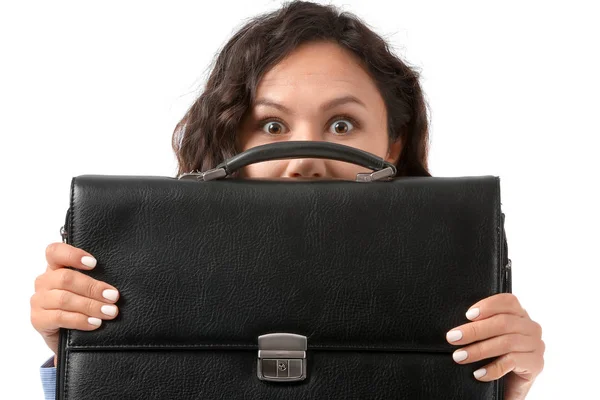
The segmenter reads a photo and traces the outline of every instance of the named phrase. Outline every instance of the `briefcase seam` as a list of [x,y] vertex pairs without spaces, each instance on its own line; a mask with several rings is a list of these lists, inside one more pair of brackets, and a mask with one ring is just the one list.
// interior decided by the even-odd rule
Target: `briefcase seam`
[[[69,358],[67,354],[67,351],[71,344],[71,332],[70,328],[67,332],[67,338],[65,348],[63,349],[65,358],[66,358],[64,365],[64,372],[63,370],[64,377],[63,388],[64,400],[68,400],[68,376]],[[71,211],[68,216],[69,220],[69,229],[70,229],[68,241],[70,245],[73,245],[73,222],[74,218],[73,216],[74,212],[75,182],[76,178],[71,179],[70,207]]]
[[496,290],[499,294],[503,291],[502,282],[502,274],[504,269],[502,264],[503,252],[502,235],[501,218],[501,195],[500,178],[496,176],[497,196],[497,209],[495,215],[495,223],[497,227],[498,259],[498,268],[496,268],[497,275]]
[[[503,242],[503,226],[502,219],[501,212],[502,214],[501,205],[501,196],[500,177],[496,177],[497,195],[497,209],[495,215],[497,230],[498,256],[498,268],[496,268],[497,274],[496,290],[499,294],[503,289],[502,280],[502,274],[504,270],[503,262],[502,257],[503,259]],[[494,380],[493,385],[494,389],[493,394],[494,399],[498,399],[501,393],[502,389],[498,380]]]
[[[147,348],[173,348],[196,349],[220,347],[231,347],[239,349],[243,348],[253,350],[258,350],[258,345],[238,344],[227,344],[222,344],[183,345],[171,344],[147,344],[125,345],[115,345],[93,346],[82,345],[76,346],[69,346],[69,351],[104,350],[108,350],[120,348],[138,349]],[[427,348],[421,347],[401,348],[397,346],[380,346],[358,345],[310,345],[307,350],[395,350],[399,352],[411,352],[448,353],[452,353],[453,349]]]

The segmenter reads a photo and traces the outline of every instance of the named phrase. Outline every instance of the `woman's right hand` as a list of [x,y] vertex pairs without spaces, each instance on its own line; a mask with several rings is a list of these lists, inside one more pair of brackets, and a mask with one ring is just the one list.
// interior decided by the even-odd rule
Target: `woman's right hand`
[[119,294],[116,288],[104,282],[96,280],[78,271],[64,268],[68,266],[83,270],[91,270],[96,264],[96,260],[88,253],[83,250],[61,242],[49,244],[46,250],[47,268],[45,272],[37,277],[35,281],[35,292],[30,298],[31,310],[31,322],[35,329],[41,334],[49,348],[55,353],[54,361],[56,366],[59,336],[59,328],[64,328],[90,331],[98,328],[104,319],[110,320],[115,318],[118,313],[118,308],[113,304],[118,300]]

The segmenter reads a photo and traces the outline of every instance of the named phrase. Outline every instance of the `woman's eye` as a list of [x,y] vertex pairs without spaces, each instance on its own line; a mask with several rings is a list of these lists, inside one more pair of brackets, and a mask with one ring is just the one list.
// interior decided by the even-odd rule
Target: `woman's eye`
[[[343,135],[347,134],[355,128],[355,127],[351,119],[347,118],[335,120],[330,126],[330,131],[335,135]],[[274,120],[261,123],[261,127],[264,132],[270,135],[280,135],[285,133],[285,126],[281,122]]]
[[280,123],[275,121],[271,121],[266,123],[263,125],[263,130],[267,133],[273,135],[278,135],[282,133],[284,129],[283,125]]
[[351,131],[354,127],[352,123],[350,121],[343,119],[339,120],[336,120],[331,126],[332,132],[336,135],[342,135],[346,134]]

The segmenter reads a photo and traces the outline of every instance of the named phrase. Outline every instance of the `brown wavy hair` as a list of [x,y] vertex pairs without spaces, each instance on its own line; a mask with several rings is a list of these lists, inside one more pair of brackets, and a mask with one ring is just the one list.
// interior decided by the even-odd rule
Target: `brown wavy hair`
[[419,74],[391,52],[386,41],[370,29],[354,14],[340,11],[334,6],[302,1],[286,2],[279,10],[254,17],[234,34],[217,56],[204,90],[174,129],[172,143],[178,162],[178,175],[186,172],[207,170],[238,153],[235,138],[241,123],[254,101],[257,85],[263,75],[300,45],[315,41],[331,41],[349,50],[358,56],[375,82],[384,100],[387,112],[387,122],[390,142],[402,137],[403,149],[397,164],[398,176],[431,176],[428,170],[428,147],[429,135],[427,107],[419,82]]

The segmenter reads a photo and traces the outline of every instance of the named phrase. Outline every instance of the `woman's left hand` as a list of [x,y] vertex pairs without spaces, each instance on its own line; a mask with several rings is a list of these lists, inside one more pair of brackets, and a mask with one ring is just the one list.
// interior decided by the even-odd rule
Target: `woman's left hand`
[[452,344],[462,346],[453,353],[454,360],[460,364],[466,364],[489,358],[498,357],[493,362],[474,372],[475,378],[481,381],[492,381],[506,375],[505,400],[520,400],[525,398],[535,379],[543,371],[545,346],[541,338],[542,332],[541,326],[532,320],[513,294],[502,293],[486,298],[476,303],[467,311],[466,315],[469,320],[474,321],[454,328],[447,333],[446,339]]

